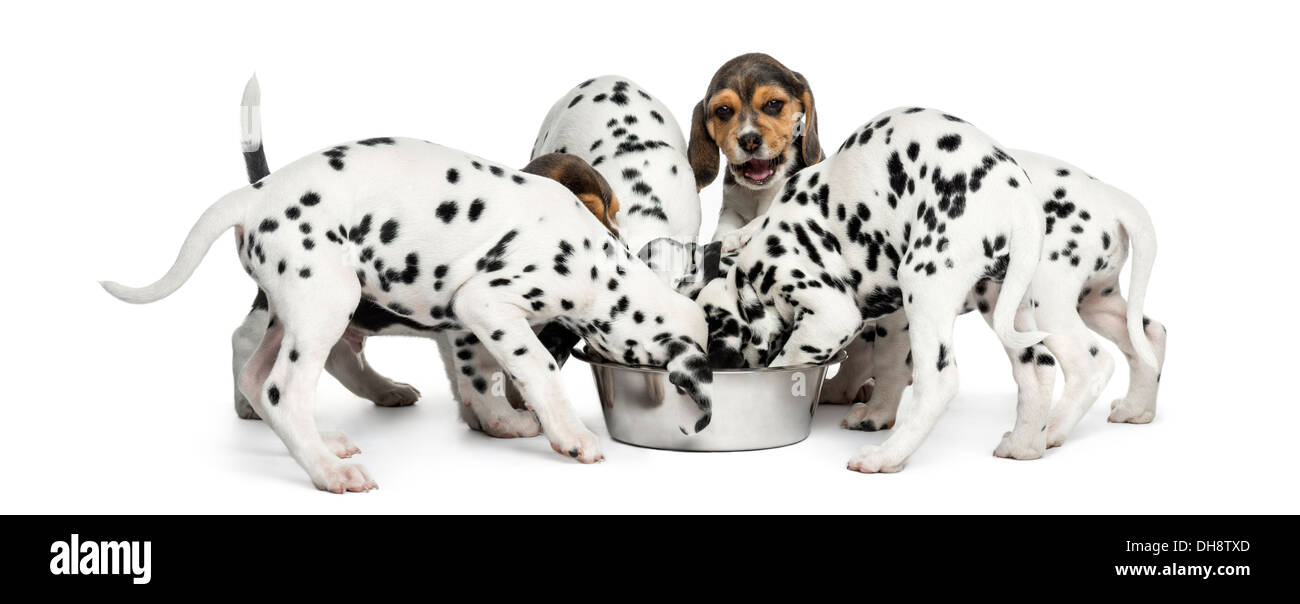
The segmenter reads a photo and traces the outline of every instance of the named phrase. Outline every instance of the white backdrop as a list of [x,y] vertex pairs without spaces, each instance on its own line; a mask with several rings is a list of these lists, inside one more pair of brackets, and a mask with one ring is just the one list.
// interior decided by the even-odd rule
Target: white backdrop
[[[2,428],[12,459],[0,497],[2,512],[932,512],[1298,512],[1296,508],[1294,371],[1298,124],[1294,9],[1280,3],[1235,2],[1216,9],[1189,3],[767,3],[740,3],[301,3],[23,3],[0,23],[4,171],[7,345]],[[900,475],[866,476],[844,470],[852,452],[889,434],[840,431],[841,407],[821,407],[812,437],[793,447],[751,453],[691,454],[638,449],[608,440],[586,365],[572,361],[563,372],[575,408],[603,441],[607,462],[583,467],[552,452],[543,438],[501,442],[470,431],[457,421],[431,341],[379,338],[368,343],[370,360],[381,372],[419,386],[425,398],[413,408],[380,410],[323,378],[317,411],[322,425],[347,430],[382,489],[364,496],[319,494],[264,424],[236,419],[232,409],[228,338],[255,292],[224,237],[185,288],[164,302],[136,308],[110,298],[95,281],[148,282],[165,272],[190,225],[210,202],[246,182],[237,141],[239,95],[254,70],[262,81],[265,133],[272,169],[326,145],[373,136],[418,136],[521,167],[548,106],[575,83],[604,73],[624,74],[665,101],[684,128],[716,67],[738,53],[765,51],[807,76],[815,92],[827,151],[874,114],[901,105],[935,106],[973,122],[1006,146],[1053,154],[1127,190],[1148,205],[1161,245],[1146,309],[1170,328],[1170,342],[1156,422],[1146,426],[1106,424],[1108,402],[1125,391],[1124,365],[1065,446],[1032,463],[995,459],[990,452],[1014,417],[1014,389],[1001,348],[978,316],[961,317],[955,338],[962,388],[933,434]],[[705,235],[712,232],[721,195],[718,184],[704,191]]]

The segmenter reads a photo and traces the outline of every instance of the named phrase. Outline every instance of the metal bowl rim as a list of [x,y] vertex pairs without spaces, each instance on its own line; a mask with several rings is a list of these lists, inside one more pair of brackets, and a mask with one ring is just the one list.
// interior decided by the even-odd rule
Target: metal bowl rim
[[[843,362],[847,357],[847,351],[840,350],[828,360],[821,363],[810,363],[798,365],[777,367],[744,368],[736,369],[729,368],[721,369],[712,369],[713,374],[773,373],[798,371],[815,368],[824,367]],[[611,362],[593,358],[580,349],[575,348],[571,352],[572,356],[588,364],[615,369],[647,373],[666,374],[668,370],[661,368],[627,365]]]

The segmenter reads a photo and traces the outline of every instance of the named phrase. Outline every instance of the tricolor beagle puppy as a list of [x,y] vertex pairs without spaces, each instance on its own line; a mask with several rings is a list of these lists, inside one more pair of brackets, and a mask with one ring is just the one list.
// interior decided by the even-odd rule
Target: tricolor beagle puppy
[[766,54],[749,53],[726,62],[714,75],[704,97],[694,108],[689,146],[689,155],[697,189],[702,189],[715,179],[719,170],[719,151],[726,157],[722,210],[712,240],[716,241],[762,215],[783,190],[786,179],[803,168],[820,162],[824,156],[818,138],[816,109],[812,92],[805,78]]

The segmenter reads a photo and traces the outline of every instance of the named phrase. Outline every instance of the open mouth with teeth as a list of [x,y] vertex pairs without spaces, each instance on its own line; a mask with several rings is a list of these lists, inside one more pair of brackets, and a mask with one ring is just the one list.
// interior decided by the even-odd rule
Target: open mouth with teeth
[[770,159],[753,159],[743,163],[731,164],[731,169],[734,174],[755,185],[765,185],[770,181],[776,172],[776,168],[783,161],[783,156],[779,155]]

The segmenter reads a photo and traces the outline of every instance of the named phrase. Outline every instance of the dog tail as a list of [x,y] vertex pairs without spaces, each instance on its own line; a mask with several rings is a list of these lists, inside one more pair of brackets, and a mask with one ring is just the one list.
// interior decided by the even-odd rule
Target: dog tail
[[[1023,349],[1037,344],[1050,334],[1041,331],[1023,332],[1016,331],[1014,323],[1016,313],[1027,292],[1037,267],[1040,257],[1045,226],[1042,212],[1032,203],[1025,203],[1023,207],[1013,208],[1012,230],[1008,238],[1008,261],[999,296],[993,312],[993,323],[995,332],[1006,348]],[[1024,195],[1026,202],[1032,201],[1031,196]]]
[[239,223],[253,198],[246,192],[250,189],[245,188],[228,194],[209,207],[191,229],[172,267],[161,279],[145,287],[135,288],[110,281],[100,282],[107,292],[121,300],[135,304],[150,303],[169,296],[182,286],[197,268],[211,246],[222,233]]
[[260,109],[260,88],[256,74],[252,74],[245,87],[241,103],[241,146],[249,181],[256,182],[270,173],[263,146]]
[[1118,220],[1128,234],[1132,252],[1132,260],[1127,305],[1127,326],[1131,342],[1135,352],[1142,361],[1152,368],[1158,368],[1156,353],[1145,333],[1143,309],[1147,287],[1152,271],[1157,249],[1156,235],[1149,214],[1137,200],[1117,189],[1112,188],[1122,202],[1119,206]]

